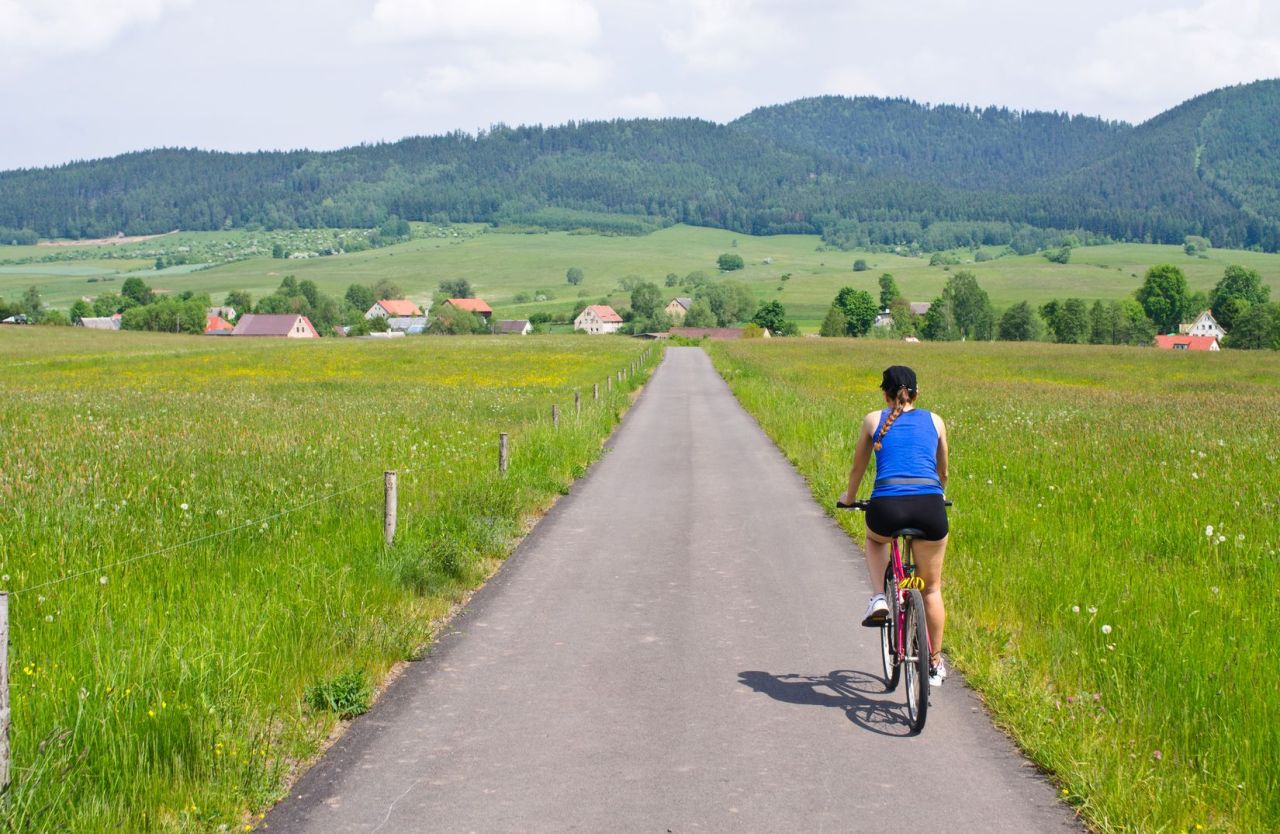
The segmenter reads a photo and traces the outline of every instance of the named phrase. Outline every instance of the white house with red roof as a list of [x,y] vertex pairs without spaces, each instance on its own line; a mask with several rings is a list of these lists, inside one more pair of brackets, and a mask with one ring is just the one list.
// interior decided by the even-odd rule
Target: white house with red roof
[[319,334],[306,316],[295,314],[245,314],[239,318],[231,334],[236,337],[247,336],[262,337],[319,338]]
[[1194,321],[1188,324],[1180,324],[1179,329],[1179,335],[1204,336],[1212,336],[1220,340],[1227,335],[1225,330],[1217,323],[1210,310],[1206,309],[1200,313]]
[[1161,349],[1207,351],[1220,351],[1219,339],[1214,336],[1180,335],[1157,335],[1156,340],[1156,346]]
[[425,314],[414,302],[404,299],[385,299],[377,301],[363,316],[368,320],[375,318],[408,317],[420,317]]
[[465,311],[480,316],[487,322],[491,319],[493,312],[492,308],[483,300],[478,298],[450,298],[443,303],[453,307],[459,310]]
[[582,330],[592,334],[616,333],[624,321],[612,307],[605,305],[592,305],[585,308],[574,321],[574,330]]

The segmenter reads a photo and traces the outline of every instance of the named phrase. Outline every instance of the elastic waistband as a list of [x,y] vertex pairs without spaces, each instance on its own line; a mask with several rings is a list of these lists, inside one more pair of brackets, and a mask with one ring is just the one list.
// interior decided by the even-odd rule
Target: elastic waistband
[[926,477],[885,477],[887,478],[877,479],[874,483],[874,488],[897,486],[928,486],[941,488],[941,484],[938,479]]

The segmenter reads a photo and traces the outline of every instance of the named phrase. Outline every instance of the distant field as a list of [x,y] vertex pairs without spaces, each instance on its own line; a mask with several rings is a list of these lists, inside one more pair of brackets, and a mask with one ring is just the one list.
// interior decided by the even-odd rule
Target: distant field
[[[885,365],[908,362],[921,374],[921,403],[947,420],[951,449],[952,534],[946,573],[948,620],[945,649],[1026,751],[1059,779],[1064,796],[1103,832],[1255,832],[1280,830],[1280,677],[1273,659],[1280,587],[1280,359],[1274,353],[1192,354],[1127,348],[1010,344],[904,344],[866,339],[717,343],[711,354],[735,393],[808,480],[817,498],[830,508],[846,482],[858,418],[884,404],[876,388]],[[838,522],[859,538],[864,526],[859,514],[838,513]]]
[[[437,620],[506,555],[527,524],[595,458],[640,375],[606,388],[605,381],[649,347],[633,339],[580,337],[416,339],[395,342],[240,340],[34,328],[0,328],[0,429],[7,455],[0,473],[0,588],[10,591],[10,654],[14,782],[0,800],[0,830],[30,832],[236,832],[279,797],[283,780],[317,750],[337,719],[307,696],[308,688],[353,672],[370,686],[427,642]],[[382,546],[383,470],[399,469],[400,528],[395,546]],[[498,432],[511,434],[511,467],[505,479],[497,474]],[[574,389],[586,392],[581,417],[572,411]],[[551,427],[551,404],[562,406],[561,428]]]
[[[627,275],[654,281],[673,297],[679,290],[663,286],[666,275],[702,270],[717,276],[716,257],[727,251],[743,256],[747,268],[728,276],[748,282],[760,299],[780,299],[790,316],[815,331],[836,292],[845,285],[878,293],[877,279],[882,272],[892,272],[901,290],[912,300],[932,300],[951,273],[920,258],[861,252],[821,251],[821,239],[811,235],[755,237],[714,229],[678,226],[635,238],[569,233],[513,234],[490,231],[483,226],[458,226],[451,232],[415,223],[417,234],[430,229],[436,236],[363,252],[301,260],[273,259],[261,254],[188,274],[172,269],[156,274],[147,260],[73,262],[67,265],[133,271],[161,289],[210,292],[217,301],[231,289],[244,289],[259,297],[275,289],[285,274],[312,280],[329,293],[341,294],[349,284],[392,279],[418,300],[427,298],[443,278],[465,278],[505,317],[524,317],[537,310],[564,311],[580,299],[594,302],[604,297],[624,306],[628,297],[617,288]],[[1114,299],[1132,294],[1148,266],[1168,262],[1182,267],[1193,290],[1209,290],[1229,264],[1241,264],[1256,268],[1280,296],[1280,255],[1211,249],[1207,258],[1190,257],[1177,246],[1120,244],[1075,249],[1068,265],[1051,264],[1039,255],[1005,257],[989,262],[949,267],[974,271],[998,308],[1024,300],[1039,304],[1052,298]],[[103,287],[82,277],[49,274],[48,265],[4,266],[6,261],[49,254],[46,247],[0,247],[0,297],[17,297],[27,285],[36,284],[52,305],[65,307],[78,297],[96,295]],[[185,233],[121,250],[124,255],[160,244],[198,249],[203,262],[220,252],[239,253],[270,250],[269,233],[213,232]],[[515,304],[515,295],[536,290],[550,291],[554,298],[542,303]],[[581,287],[568,286],[563,275],[569,266],[582,268],[586,277]],[[288,233],[322,238],[333,233],[312,230]],[[866,259],[868,271],[852,272],[852,263]]]

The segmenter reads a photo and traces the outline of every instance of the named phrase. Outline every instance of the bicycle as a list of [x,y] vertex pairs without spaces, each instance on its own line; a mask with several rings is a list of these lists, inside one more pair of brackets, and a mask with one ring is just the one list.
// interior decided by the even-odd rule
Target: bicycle
[[[884,594],[890,613],[881,629],[882,662],[887,692],[895,691],[905,669],[908,718],[913,735],[921,732],[925,724],[929,703],[929,661],[932,651],[928,636],[923,597],[924,580],[916,572],[912,548],[912,539],[923,532],[914,528],[904,528],[894,532],[891,537],[890,558],[884,577]],[[868,501],[855,501],[848,505],[837,502],[837,509],[867,511]]]

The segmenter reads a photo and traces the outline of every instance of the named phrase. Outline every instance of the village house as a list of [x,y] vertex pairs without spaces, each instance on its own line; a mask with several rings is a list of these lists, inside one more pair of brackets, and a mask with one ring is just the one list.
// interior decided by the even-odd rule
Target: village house
[[224,305],[222,306],[215,306],[207,308],[206,312],[207,316],[217,316],[229,322],[234,320],[237,316],[236,310],[232,307]]
[[1188,324],[1180,324],[1179,329],[1179,335],[1204,336],[1211,336],[1220,340],[1227,335],[1225,330],[1217,323],[1210,310],[1206,309],[1200,313],[1194,321]]
[[591,334],[599,334],[616,333],[620,328],[623,322],[622,318],[608,305],[592,305],[585,308],[574,321],[574,329],[586,331]]
[[364,319],[400,317],[420,317],[425,314],[418,306],[411,301],[404,299],[384,299],[376,302],[364,315]]
[[488,323],[491,319],[493,312],[492,308],[483,300],[478,298],[450,298],[443,303],[449,305],[456,309],[472,313],[481,317]]
[[493,333],[499,334],[529,335],[533,329],[530,321],[526,320],[500,320],[494,323]]
[[683,321],[693,303],[692,299],[687,297],[677,297],[672,299],[664,309],[673,322],[678,322]]
[[319,334],[307,317],[297,314],[245,314],[237,322],[231,334],[233,336],[303,338],[319,338]]
[[932,306],[932,302],[910,302],[910,311],[915,316],[924,316],[928,313]]
[[105,317],[83,317],[78,321],[79,326],[89,329],[115,331],[121,330],[121,322],[122,318],[121,314],[117,313],[113,315]]
[[1219,339],[1214,336],[1176,335],[1157,335],[1156,340],[1156,346],[1162,349],[1208,351],[1220,351]]
[[232,335],[235,326],[219,315],[211,314],[207,316],[206,326],[204,332],[205,335]]
[[890,309],[886,308],[878,313],[872,324],[873,327],[880,328],[892,326],[893,321]]

